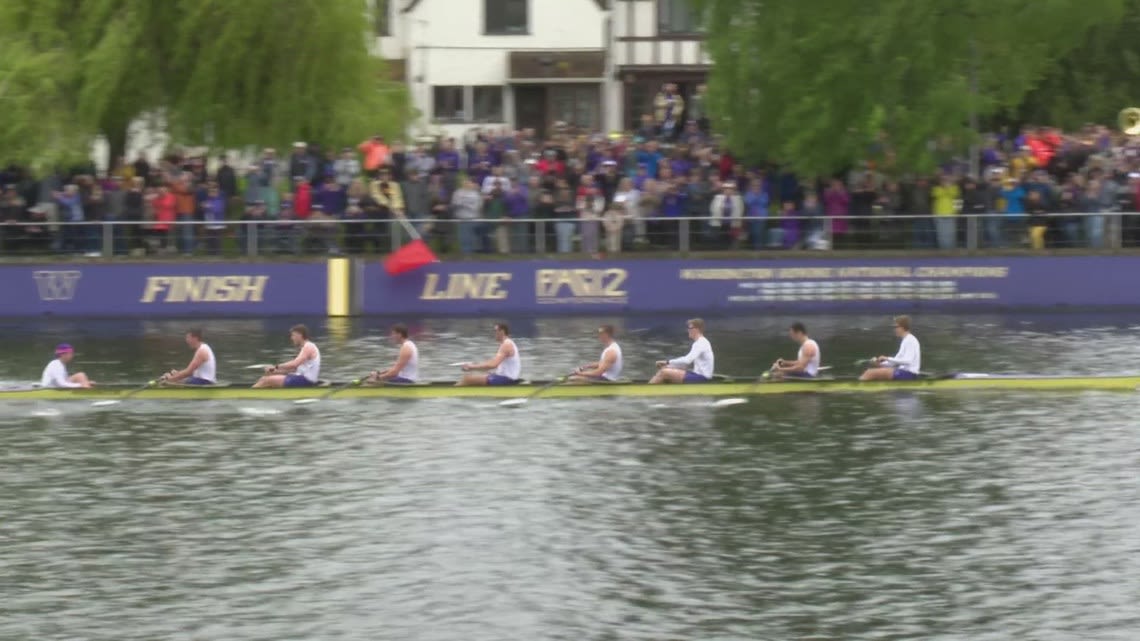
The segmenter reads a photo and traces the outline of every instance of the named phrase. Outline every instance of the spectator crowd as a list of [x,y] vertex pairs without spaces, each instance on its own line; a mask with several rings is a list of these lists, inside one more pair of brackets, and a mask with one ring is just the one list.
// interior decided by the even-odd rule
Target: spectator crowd
[[705,118],[677,122],[682,102],[665,87],[637,131],[618,134],[579,131],[555,122],[548,137],[539,137],[534,130],[473,130],[467,138],[388,143],[379,135],[350,148],[334,149],[299,142],[283,157],[269,148],[247,163],[187,153],[117,160],[103,176],[86,167],[37,175],[13,165],[0,172],[0,248],[4,253],[53,252],[99,255],[106,247],[105,229],[112,229],[110,243],[115,254],[221,254],[226,248],[263,253],[386,253],[411,234],[422,234],[439,253],[613,253],[640,249],[919,248],[952,249],[966,245],[963,214],[996,214],[978,219],[978,233],[983,247],[1104,247],[1107,213],[1122,212],[1124,245],[1140,245],[1140,142],[1093,125],[1071,134],[1050,128],[1026,128],[1017,133],[988,136],[974,163],[946,151],[935,174],[912,174],[894,168],[888,144],[879,145],[870,159],[841,176],[807,180],[776,165],[751,166],[737,160],[709,131]]

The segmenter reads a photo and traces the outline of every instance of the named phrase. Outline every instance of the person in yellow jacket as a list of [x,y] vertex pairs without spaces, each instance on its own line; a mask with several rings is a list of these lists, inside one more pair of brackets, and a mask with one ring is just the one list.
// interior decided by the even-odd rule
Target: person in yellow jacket
[[961,207],[961,190],[950,174],[944,174],[938,184],[932,188],[931,196],[933,213],[936,217],[936,224],[939,247],[944,250],[954,249],[957,244],[957,217]]
[[[392,179],[388,167],[382,167],[379,171],[378,178],[370,183],[369,188],[371,198],[380,206],[383,211],[390,215],[393,222],[391,229],[391,234],[401,234],[402,226],[398,224],[398,219],[405,217],[405,205],[400,183]],[[388,247],[381,250],[387,251]],[[383,239],[384,234],[380,234]]]

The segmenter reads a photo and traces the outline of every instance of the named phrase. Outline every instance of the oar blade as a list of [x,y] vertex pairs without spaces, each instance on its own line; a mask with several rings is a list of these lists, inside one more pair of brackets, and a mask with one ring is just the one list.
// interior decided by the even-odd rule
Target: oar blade
[[735,397],[729,398],[719,399],[711,403],[711,407],[718,408],[734,406],[748,403],[748,400],[744,398]]
[[269,364],[254,364],[250,365],[244,367],[244,369],[251,370],[263,370],[273,366]]
[[292,402],[296,405],[306,405],[315,404],[321,402],[321,398],[306,398],[302,399],[298,399]]
[[121,403],[121,400],[100,400],[92,403],[92,407],[104,407],[113,406]]
[[515,407],[524,405],[528,403],[528,398],[512,398],[500,402],[499,405],[503,407]]

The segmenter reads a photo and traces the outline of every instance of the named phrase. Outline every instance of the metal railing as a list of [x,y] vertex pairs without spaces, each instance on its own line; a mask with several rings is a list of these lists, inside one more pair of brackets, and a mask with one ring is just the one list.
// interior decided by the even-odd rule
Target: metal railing
[[680,252],[750,251],[769,252],[783,249],[970,250],[1005,248],[1064,248],[1115,249],[1140,247],[1140,212],[1104,212],[1100,213],[1053,213],[1033,220],[1027,215],[977,214],[946,216],[885,215],[868,216],[743,218],[737,227],[726,221],[716,227],[708,217],[688,217],[565,219],[346,219],[191,221],[8,222],[0,223],[0,256],[83,255],[94,257],[141,255],[266,256],[312,254],[384,254],[396,249],[409,240],[406,221],[441,254],[495,253],[520,255],[646,251]]

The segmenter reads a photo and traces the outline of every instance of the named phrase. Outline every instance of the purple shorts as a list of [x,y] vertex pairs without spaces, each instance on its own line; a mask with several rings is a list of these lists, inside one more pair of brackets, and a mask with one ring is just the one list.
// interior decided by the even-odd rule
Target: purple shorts
[[691,371],[686,371],[682,382],[687,384],[692,383],[706,383],[710,382],[710,379]]
[[215,385],[215,381],[211,381],[198,377],[191,376],[184,379],[179,383],[186,385]]
[[385,383],[394,384],[402,384],[406,385],[411,384],[415,384],[415,381],[408,379],[404,377],[397,376],[386,380]]
[[909,371],[900,368],[896,368],[893,373],[892,378],[894,380],[909,380],[913,381],[918,379],[917,375]]
[[316,383],[313,382],[301,375],[294,374],[290,374],[285,376],[283,387],[315,387]]
[[517,379],[512,379],[501,375],[493,374],[488,374],[486,377],[486,384],[489,386],[501,386],[516,385],[521,382]]

